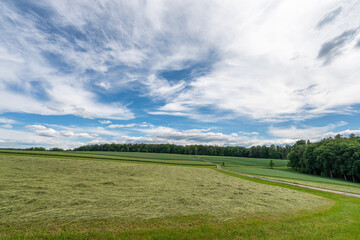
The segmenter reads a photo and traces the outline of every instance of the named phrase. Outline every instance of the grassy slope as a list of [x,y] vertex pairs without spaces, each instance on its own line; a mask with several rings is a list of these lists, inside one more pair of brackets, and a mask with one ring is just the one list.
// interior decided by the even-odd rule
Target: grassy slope
[[[0,156],[0,162],[2,167],[0,171],[1,176],[0,205],[3,206],[0,211],[0,223],[18,223],[31,221],[70,220],[108,218],[137,218],[144,219],[168,216],[179,216],[209,214],[214,216],[253,215],[260,213],[273,213],[282,214],[303,209],[314,209],[323,205],[323,200],[307,195],[292,191],[250,183],[240,179],[235,181],[231,177],[219,174],[210,169],[204,168],[193,168],[173,166],[92,161],[86,160],[53,159],[12,156]],[[269,208],[269,202],[278,201],[276,206]]]
[[[322,193],[312,190],[308,190],[276,183],[271,183],[256,179],[251,179],[239,176],[234,176],[236,177],[263,184],[281,186],[285,188],[295,189],[299,191],[311,193],[329,198],[336,201],[336,205],[327,211],[309,215],[305,213],[295,216],[279,217],[275,215],[264,215],[258,214],[254,217],[236,218],[226,221],[219,221],[215,218],[207,216],[166,216],[149,220],[140,220],[122,221],[117,218],[95,219],[85,220],[80,222],[74,221],[61,221],[42,223],[37,222],[15,225],[0,224],[0,234],[4,234],[11,237],[22,238],[26,237],[32,239],[37,237],[42,239],[46,235],[61,239],[65,238],[80,239],[98,238],[109,239],[119,238],[126,239],[190,239],[250,239],[339,239],[356,239],[360,234],[360,201],[354,198],[346,197],[328,193]],[[270,207],[276,205],[276,201],[269,203]],[[0,192],[2,192],[4,184],[0,183]],[[0,204],[0,210],[8,205]]]
[[264,216],[241,218],[237,218],[226,221],[218,221],[214,218],[197,216],[179,217],[168,217],[149,220],[121,221],[114,219],[108,219],[85,221],[80,223],[74,222],[70,223],[41,225],[22,224],[17,226],[17,228],[7,229],[2,228],[0,231],[9,233],[11,238],[32,239],[37,238],[42,239],[46,236],[52,239],[156,239],[357,239],[360,233],[360,223],[358,220],[360,216],[359,200],[354,198],[346,197],[334,194],[320,192],[274,183],[265,182],[261,180],[248,178],[234,175],[234,177],[269,185],[279,186],[322,196],[333,200],[337,203],[330,209],[309,215],[305,214],[294,216],[279,217],[269,216]]
[[[19,156],[4,156],[0,157],[1,166],[0,199],[0,231],[4,237],[27,237],[31,239],[36,237],[36,232],[40,229],[39,237],[52,232],[71,235],[76,234],[84,235],[77,233],[87,225],[86,231],[103,227],[112,228],[113,224],[130,227],[145,224],[154,224],[145,220],[151,218],[158,218],[155,222],[160,221],[160,226],[174,220],[177,223],[191,219],[190,223],[195,220],[190,215],[200,216],[201,221],[210,223],[222,219],[241,215],[250,216],[267,213],[274,217],[283,214],[299,210],[299,206],[306,210],[322,207],[323,202],[316,198],[296,192],[247,182],[242,180],[235,181],[230,177],[219,174],[209,169],[187,168],[159,165],[134,164],[102,161],[76,160]],[[268,204],[275,201],[279,203],[271,209]],[[209,215],[218,217],[205,217]]]

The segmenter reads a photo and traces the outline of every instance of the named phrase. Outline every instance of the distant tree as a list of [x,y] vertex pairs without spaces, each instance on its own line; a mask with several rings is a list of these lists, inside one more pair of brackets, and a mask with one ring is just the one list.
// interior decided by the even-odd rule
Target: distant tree
[[293,146],[288,156],[289,160],[289,165],[297,171],[334,178],[342,179],[346,181],[360,182],[360,138],[352,134],[347,138],[338,134],[333,138],[330,137],[323,139],[319,142],[313,143],[309,142],[299,141]]
[[28,148],[25,150],[36,151],[43,151],[47,150],[43,147],[30,147],[32,148]]
[[317,165],[316,156],[314,153],[315,148],[316,150],[316,145],[314,144],[308,144],[305,149],[303,157],[303,162],[305,166],[304,165],[303,172],[305,172],[311,174],[317,174],[318,171],[319,173],[319,166]]
[[225,146],[203,145],[190,145],[182,146],[184,145],[166,144],[146,144],[142,143],[138,144],[117,144],[114,143],[110,144],[96,144],[83,146],[73,149],[73,151],[101,151],[124,152],[138,152],[161,153],[186,154],[193,155],[203,155],[224,156],[243,157],[262,158],[281,159],[285,159],[290,151],[292,147],[288,145],[284,146],[277,146],[273,145],[269,146],[252,146],[251,148],[247,148],[238,146]]
[[275,165],[274,161],[271,159],[269,163],[270,168],[273,169],[274,165]]
[[53,147],[55,148],[51,148],[50,151],[64,151],[64,149]]
[[306,147],[306,141],[304,140],[300,140],[296,142],[291,151],[288,155],[289,162],[289,166],[294,168],[295,170],[300,171],[301,167],[302,169],[301,163],[303,163],[303,155],[305,151]]

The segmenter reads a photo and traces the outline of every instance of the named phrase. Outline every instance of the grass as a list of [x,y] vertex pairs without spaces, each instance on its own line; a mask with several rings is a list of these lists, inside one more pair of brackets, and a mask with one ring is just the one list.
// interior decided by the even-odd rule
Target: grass
[[[304,209],[311,209],[316,208],[323,204],[321,200],[308,195],[280,188],[266,187],[239,179],[235,181],[230,177],[219,174],[210,169],[202,168],[192,168],[157,165],[89,161],[85,160],[79,160],[35,158],[12,156],[0,156],[1,172],[0,222],[7,223],[55,219],[64,220],[104,218],[110,217],[125,218],[137,218],[146,219],[167,216],[178,216],[206,214],[215,216],[248,215],[259,213],[282,213]],[[278,201],[277,205],[272,208],[267,207],[269,202]]]
[[269,163],[270,159],[237,158],[233,157],[209,156],[200,156],[200,158],[211,162],[216,164],[220,164],[225,163],[225,169],[237,172],[267,177],[275,179],[317,187],[347,192],[360,194],[360,184],[347,181],[340,180],[306,174],[301,173],[297,172],[287,166],[287,160],[277,160],[273,159],[275,166],[274,170],[269,168]]
[[[89,224],[87,231],[91,229],[93,224],[98,227],[105,222],[117,222],[118,225],[132,227],[125,223],[133,222],[133,225],[150,224],[149,219],[157,219],[163,226],[168,221],[174,221],[177,225],[181,219],[189,219],[200,218],[202,223],[220,222],[240,217],[247,217],[268,216],[275,217],[302,212],[316,211],[328,207],[332,204],[323,198],[304,193],[283,188],[255,183],[218,173],[208,168],[192,168],[176,166],[124,163],[105,161],[78,160],[22,156],[0,155],[0,173],[2,177],[0,183],[0,228],[1,238],[19,236],[23,235],[25,225],[28,238],[36,238],[36,229],[43,228],[42,236],[50,233],[55,229],[59,234],[64,232],[63,227],[72,229],[77,233],[84,225]],[[76,225],[77,230],[73,229]]]
[[75,158],[86,159],[107,160],[111,160],[131,162],[153,163],[162,164],[184,165],[203,166],[214,166],[208,163],[201,160],[192,160],[192,161],[185,159],[186,160],[181,159],[161,158],[162,159],[154,158],[141,158],[137,156],[133,157],[129,156],[119,156],[105,153],[101,154],[97,153],[93,154],[90,152],[60,152],[38,151],[11,150],[0,150],[0,154],[17,155],[29,156],[46,157],[55,157],[70,158],[74,159]]
[[281,168],[277,168],[271,169],[267,167],[244,167],[240,166],[238,167],[224,167],[227,169],[232,171],[250,174],[262,176],[272,177],[285,179],[296,180],[300,180],[312,182],[331,184],[343,186],[355,187],[360,188],[360,184],[358,183],[323,177],[300,173],[295,171],[290,168],[285,167]]
[[71,153],[88,154],[105,155],[116,156],[147,159],[153,159],[174,160],[178,160],[199,161],[199,160],[196,156],[192,155],[176,154],[154,153],[136,152],[112,152],[92,151],[76,151]]
[[288,182],[300,184],[309,186],[327,189],[345,192],[351,193],[360,194],[360,184],[359,184],[356,186],[349,186],[337,184],[333,184],[318,182],[301,180],[284,178],[271,177],[267,177],[269,178],[283,181]]
[[[215,164],[222,165],[220,164],[225,163],[225,166],[269,166],[270,159],[254,158],[236,157],[216,156],[197,156],[201,159],[202,159],[206,160]],[[287,166],[288,160],[278,159],[272,159],[273,160],[276,167],[285,166]]]
[[[203,167],[185,167],[169,165],[131,163],[123,161],[93,161],[97,158],[79,159],[74,160],[69,158],[51,156],[11,155],[0,155],[0,239],[7,239],[357,239],[360,234],[360,203],[359,199],[250,178]],[[268,169],[272,171],[281,171],[281,169]],[[258,167],[247,167],[262,169]]]

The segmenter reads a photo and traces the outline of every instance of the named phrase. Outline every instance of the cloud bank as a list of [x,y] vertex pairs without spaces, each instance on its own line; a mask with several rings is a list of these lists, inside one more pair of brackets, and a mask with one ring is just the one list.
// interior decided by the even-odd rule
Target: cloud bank
[[[126,98],[109,101],[102,100],[104,92],[121,94],[126,88],[139,96],[151,98],[154,103],[151,113],[190,117],[206,121],[212,115],[223,115],[227,118],[247,117],[261,121],[277,121],[281,119],[300,119],[316,117],[323,114],[347,111],[351,105],[360,103],[359,94],[350,94],[360,89],[360,85],[352,80],[360,74],[356,63],[359,58],[359,51],[351,48],[359,34],[358,28],[360,4],[355,1],[341,4],[335,1],[323,2],[303,1],[298,3],[281,1],[271,2],[265,1],[249,2],[215,1],[211,3],[187,1],[176,2],[160,1],[150,1],[145,4],[140,1],[123,2],[103,1],[61,1],[47,2],[39,1],[35,3],[5,1],[0,4],[2,14],[0,20],[3,37],[0,42],[1,60],[0,64],[1,82],[0,88],[2,100],[11,99],[11,101],[1,101],[0,112],[19,111],[42,114],[72,114],[88,118],[131,119],[134,115]],[[163,75],[172,71],[185,73],[179,80]],[[317,87],[300,95],[295,93],[310,86]],[[157,100],[164,100],[165,104],[158,104]],[[350,87],[343,81],[353,83]],[[324,31],[325,24],[330,30]],[[321,65],[322,60],[327,66]]]

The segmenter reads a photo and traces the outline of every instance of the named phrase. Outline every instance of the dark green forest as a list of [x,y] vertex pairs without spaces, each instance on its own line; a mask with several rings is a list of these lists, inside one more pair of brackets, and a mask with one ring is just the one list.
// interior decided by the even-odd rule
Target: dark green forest
[[260,158],[283,159],[289,154],[291,150],[291,146],[288,145],[284,146],[277,146],[273,145],[269,146],[253,146],[249,148],[237,146],[229,146],[221,147],[223,146],[200,145],[186,145],[186,146],[171,144],[103,144],[99,145],[88,145],[79,147],[74,149],[74,151],[103,151],[126,152],[138,152],[161,153],[186,154],[193,155],[201,155],[224,156],[245,157]]
[[292,147],[292,149],[288,156],[289,162],[289,166],[300,172],[334,178],[342,179],[347,181],[360,182],[360,137],[356,137],[353,133],[347,138],[338,135],[333,138],[328,138],[324,139],[319,142],[311,143],[310,141],[300,140],[295,143]]

